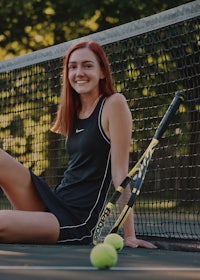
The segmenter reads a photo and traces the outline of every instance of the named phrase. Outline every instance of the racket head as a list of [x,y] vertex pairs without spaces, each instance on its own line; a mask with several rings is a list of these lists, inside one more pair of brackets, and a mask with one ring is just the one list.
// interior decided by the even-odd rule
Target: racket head
[[[119,198],[124,190],[130,182],[132,178],[127,176],[123,181],[121,185],[117,187],[116,191],[113,186],[112,191],[110,194],[110,198],[104,208],[98,220],[93,236],[93,244],[95,245],[98,243],[102,242],[102,240],[109,232],[110,228],[111,228],[113,223],[116,219],[116,210],[119,208],[118,203]],[[119,209],[118,212],[119,214]]]

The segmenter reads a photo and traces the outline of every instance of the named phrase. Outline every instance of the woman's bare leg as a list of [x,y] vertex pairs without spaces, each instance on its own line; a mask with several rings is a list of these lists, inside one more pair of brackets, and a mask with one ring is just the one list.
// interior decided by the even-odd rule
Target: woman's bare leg
[[4,151],[0,149],[0,185],[8,199],[15,209],[24,210],[40,211],[44,211],[45,207],[32,182],[31,177],[29,170]]
[[46,208],[42,200],[38,194],[32,182],[29,170],[4,151],[0,149],[0,185],[15,210],[0,210],[0,243],[56,243],[59,237],[59,224],[57,219],[53,214],[46,212]]
[[53,214],[46,212],[28,211],[12,210],[0,210],[0,243],[16,243],[49,244],[55,244],[59,237],[59,224],[56,217]]

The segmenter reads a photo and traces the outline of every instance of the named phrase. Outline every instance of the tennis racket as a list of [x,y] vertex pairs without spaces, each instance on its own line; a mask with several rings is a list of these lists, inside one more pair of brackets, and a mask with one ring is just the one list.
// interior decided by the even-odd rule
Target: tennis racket
[[111,229],[109,233],[116,233],[122,227],[132,208],[135,202],[137,197],[139,196],[142,185],[151,159],[157,145],[160,139],[166,130],[171,120],[179,107],[180,103],[184,100],[184,96],[181,92],[177,91],[171,103],[161,121],[149,145],[143,154],[127,175],[122,182],[120,186],[117,187],[110,199],[106,205],[98,221],[94,232],[93,239],[93,244],[96,245],[101,239],[101,234],[106,222],[118,200],[122,193],[130,182],[133,181],[134,185],[132,189],[131,195],[127,203],[124,207],[121,213]]

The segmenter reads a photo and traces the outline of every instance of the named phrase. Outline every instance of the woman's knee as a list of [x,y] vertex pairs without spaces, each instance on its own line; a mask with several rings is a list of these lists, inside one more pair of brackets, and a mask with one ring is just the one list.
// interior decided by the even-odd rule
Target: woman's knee
[[1,168],[6,165],[7,159],[7,153],[5,152],[0,148],[0,168]]

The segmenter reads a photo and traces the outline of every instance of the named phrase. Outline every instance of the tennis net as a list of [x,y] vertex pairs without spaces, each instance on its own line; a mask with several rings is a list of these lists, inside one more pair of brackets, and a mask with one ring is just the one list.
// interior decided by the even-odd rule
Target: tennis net
[[[184,91],[185,101],[180,108],[160,143],[151,161],[140,196],[135,205],[135,220],[136,232],[138,236],[161,238],[179,240],[188,240],[198,242],[200,237],[200,95],[200,1],[194,1],[170,10],[107,30],[6,61],[0,62],[0,147],[12,155],[35,173],[45,179],[50,185],[54,186],[60,181],[67,162],[65,155],[64,145],[65,139],[61,136],[50,132],[49,128],[54,118],[60,94],[60,80],[62,73],[63,57],[71,45],[82,40],[93,40],[99,42],[103,47],[109,59],[113,75],[116,90],[126,96],[129,105],[133,116],[133,138],[130,150],[130,167],[137,161],[148,145],[163,115],[177,90]],[[0,203],[0,208],[10,208],[9,204],[2,193]]]

